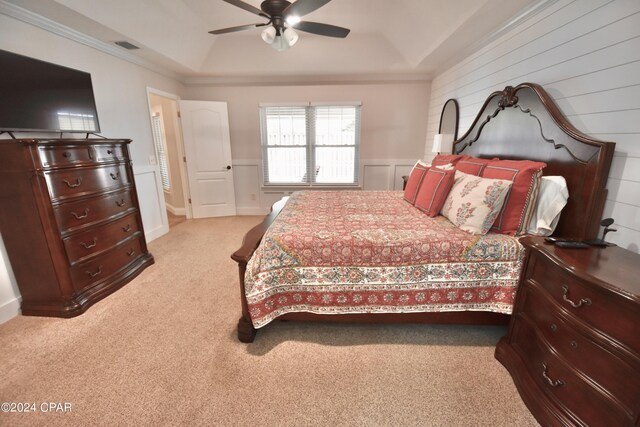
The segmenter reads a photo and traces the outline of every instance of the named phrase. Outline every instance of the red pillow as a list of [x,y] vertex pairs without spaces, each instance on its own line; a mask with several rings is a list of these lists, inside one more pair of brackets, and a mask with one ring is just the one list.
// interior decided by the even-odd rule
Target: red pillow
[[466,158],[459,161],[456,165],[456,169],[464,173],[477,176],[481,176],[481,174],[484,169],[492,160],[472,157],[467,156]]
[[492,160],[482,172],[482,177],[489,178],[511,180],[513,184],[505,199],[504,204],[490,231],[512,235],[518,235],[526,232],[526,227],[535,208],[543,168],[547,165],[545,163],[526,160],[517,161],[511,160]]
[[419,161],[418,161],[412,170],[407,181],[404,192],[404,198],[408,203],[414,204],[416,199],[417,194],[426,172],[429,168],[427,165]]
[[415,206],[429,216],[434,217],[439,214],[450,191],[454,183],[455,169],[447,170],[440,169],[436,167],[431,167],[426,173],[419,189],[415,202]]
[[442,154],[437,154],[433,160],[432,163],[433,166],[441,166],[449,163],[455,165],[461,160],[468,158],[470,156],[462,155],[458,155],[450,154],[446,155]]

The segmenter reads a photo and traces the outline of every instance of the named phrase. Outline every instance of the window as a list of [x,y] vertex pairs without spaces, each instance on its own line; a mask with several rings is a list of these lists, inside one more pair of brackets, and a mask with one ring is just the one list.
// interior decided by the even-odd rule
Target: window
[[163,189],[168,192],[171,190],[170,183],[168,166],[166,154],[166,146],[161,117],[159,113],[152,116],[152,130],[153,138],[158,156],[158,161],[160,169],[161,178]]
[[358,172],[360,125],[360,105],[309,105],[276,106],[260,105],[262,135],[262,147],[264,178],[265,185],[354,185],[358,183]]

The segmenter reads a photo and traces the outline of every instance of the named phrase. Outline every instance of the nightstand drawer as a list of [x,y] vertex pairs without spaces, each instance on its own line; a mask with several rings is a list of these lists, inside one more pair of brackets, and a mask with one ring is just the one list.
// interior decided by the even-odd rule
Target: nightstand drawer
[[519,355],[523,360],[527,370],[541,391],[549,396],[566,410],[567,415],[572,414],[576,424],[597,425],[602,425],[602,420],[606,419],[611,426],[631,425],[633,421],[629,417],[625,417],[622,411],[606,397],[577,376],[554,355],[552,351],[539,339],[533,327],[525,319],[521,318],[513,326],[512,342]]
[[54,202],[61,199],[89,194],[130,184],[132,181],[128,175],[126,165],[120,164],[121,165],[102,166],[91,168],[75,168],[51,171],[44,172],[46,177],[51,197]]
[[542,288],[528,283],[521,289],[523,301],[521,310],[555,350],[569,365],[583,373],[619,399],[620,403],[624,405],[630,413],[640,411],[640,361],[636,360],[633,367],[608,349],[607,345],[599,340],[584,334],[579,333],[571,322],[561,317],[551,298]]
[[558,304],[574,316],[586,322],[595,328],[616,339],[633,350],[636,354],[640,354],[640,334],[637,329],[640,324],[640,314],[632,306],[610,298],[604,293],[597,291],[593,287],[564,271],[545,257],[535,254],[535,262],[529,279],[541,285]]
[[134,261],[142,254],[142,248],[139,237],[124,242],[111,251],[92,260],[86,263],[79,264],[71,268],[71,274],[74,286],[78,292],[83,291],[106,279],[110,276]]
[[138,227],[137,214],[133,214],[114,222],[97,227],[91,229],[64,239],[65,248],[71,265],[110,249],[115,245],[124,240],[134,235],[139,229]]

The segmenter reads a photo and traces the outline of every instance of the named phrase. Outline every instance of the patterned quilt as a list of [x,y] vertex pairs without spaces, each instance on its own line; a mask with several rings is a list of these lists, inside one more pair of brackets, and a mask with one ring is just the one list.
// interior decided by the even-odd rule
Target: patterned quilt
[[322,314],[423,312],[444,311],[488,311],[510,314],[524,255],[523,246],[512,236],[490,233],[483,236],[473,235],[459,229],[442,216],[431,218],[403,200],[403,192],[381,191],[301,191],[293,194],[265,234],[260,245],[248,263],[245,279],[245,291],[254,327],[260,328],[281,315],[291,312],[309,312]]

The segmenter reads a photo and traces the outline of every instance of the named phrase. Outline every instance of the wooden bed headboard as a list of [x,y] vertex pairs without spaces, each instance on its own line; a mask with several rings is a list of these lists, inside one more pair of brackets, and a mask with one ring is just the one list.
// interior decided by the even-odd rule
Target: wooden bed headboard
[[469,155],[482,158],[525,159],[545,162],[544,176],[561,175],[566,179],[569,192],[568,204],[564,209],[554,235],[583,240],[596,238],[607,193],[606,184],[616,143],[596,140],[580,132],[569,123],[551,98],[539,84],[523,83],[515,87],[507,86],[504,90],[492,93],[486,100],[468,131],[454,143],[453,153]]

